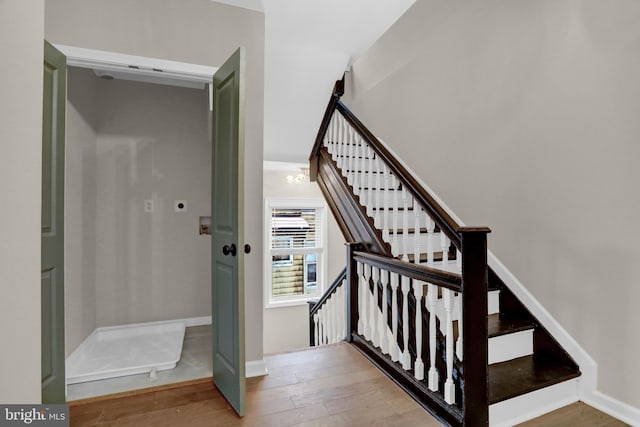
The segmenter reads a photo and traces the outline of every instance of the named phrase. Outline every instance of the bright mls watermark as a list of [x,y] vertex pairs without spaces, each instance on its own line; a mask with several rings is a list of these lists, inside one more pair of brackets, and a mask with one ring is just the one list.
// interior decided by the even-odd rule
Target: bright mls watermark
[[11,426],[20,426],[24,425],[50,427],[69,427],[69,407],[65,404],[46,404],[42,405],[0,405],[0,427]]

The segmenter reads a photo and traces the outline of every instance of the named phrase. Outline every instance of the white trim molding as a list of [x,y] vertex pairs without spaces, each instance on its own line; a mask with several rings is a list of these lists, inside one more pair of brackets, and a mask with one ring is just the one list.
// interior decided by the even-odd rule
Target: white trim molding
[[581,401],[599,410],[632,426],[639,427],[640,425],[640,409],[634,407],[595,390],[581,397]]
[[192,318],[180,319],[177,321],[182,321],[185,325],[185,327],[201,326],[206,325],[211,325],[212,323],[212,316],[204,316],[202,317],[196,317]]
[[268,375],[268,371],[265,359],[259,359],[261,360],[246,361],[245,368],[245,377],[248,378]]
[[493,427],[510,427],[524,422],[558,409],[578,401],[578,383],[577,379],[567,381],[563,382],[500,402],[490,405],[489,411],[490,425]]
[[83,68],[92,69],[97,76],[145,82],[200,89],[204,89],[206,85],[211,82],[213,74],[217,71],[217,67],[168,60],[156,58],[139,56],[58,44],[53,45],[67,57],[67,65]]

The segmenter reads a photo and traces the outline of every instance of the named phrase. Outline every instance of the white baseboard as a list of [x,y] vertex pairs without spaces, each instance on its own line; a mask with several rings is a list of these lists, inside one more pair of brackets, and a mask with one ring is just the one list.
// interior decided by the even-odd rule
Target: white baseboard
[[268,371],[265,360],[261,358],[261,360],[246,361],[246,366],[245,377],[248,378],[267,375]]
[[185,325],[185,327],[190,327],[207,325],[211,325],[212,323],[212,316],[204,316],[202,317],[197,317],[193,318],[181,319],[178,321],[182,321]]
[[640,409],[634,407],[595,390],[581,397],[581,400],[585,403],[619,420],[636,427],[640,426]]
[[498,403],[491,405],[489,414],[491,427],[510,427],[537,417],[575,402],[578,401],[578,381],[573,379]]

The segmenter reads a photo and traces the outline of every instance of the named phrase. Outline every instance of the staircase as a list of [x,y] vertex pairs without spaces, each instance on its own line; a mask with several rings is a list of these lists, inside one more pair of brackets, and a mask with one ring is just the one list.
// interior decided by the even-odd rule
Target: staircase
[[481,426],[504,424],[510,411],[528,410],[530,405],[552,405],[553,401],[575,395],[580,371],[575,362],[487,265],[487,234],[491,231],[485,227],[461,227],[341,101],[343,81],[336,83],[310,158],[310,176],[320,187],[347,241],[347,267],[318,302],[310,306],[311,345],[322,345],[346,339],[359,349],[435,416],[448,425]]

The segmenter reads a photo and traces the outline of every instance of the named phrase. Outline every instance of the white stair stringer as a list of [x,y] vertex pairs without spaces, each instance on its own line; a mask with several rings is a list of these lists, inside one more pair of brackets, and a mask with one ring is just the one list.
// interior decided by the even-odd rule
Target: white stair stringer
[[578,401],[579,378],[575,378],[570,380],[555,384],[523,395],[490,405],[489,410],[489,419],[491,427],[510,427],[542,415]]

